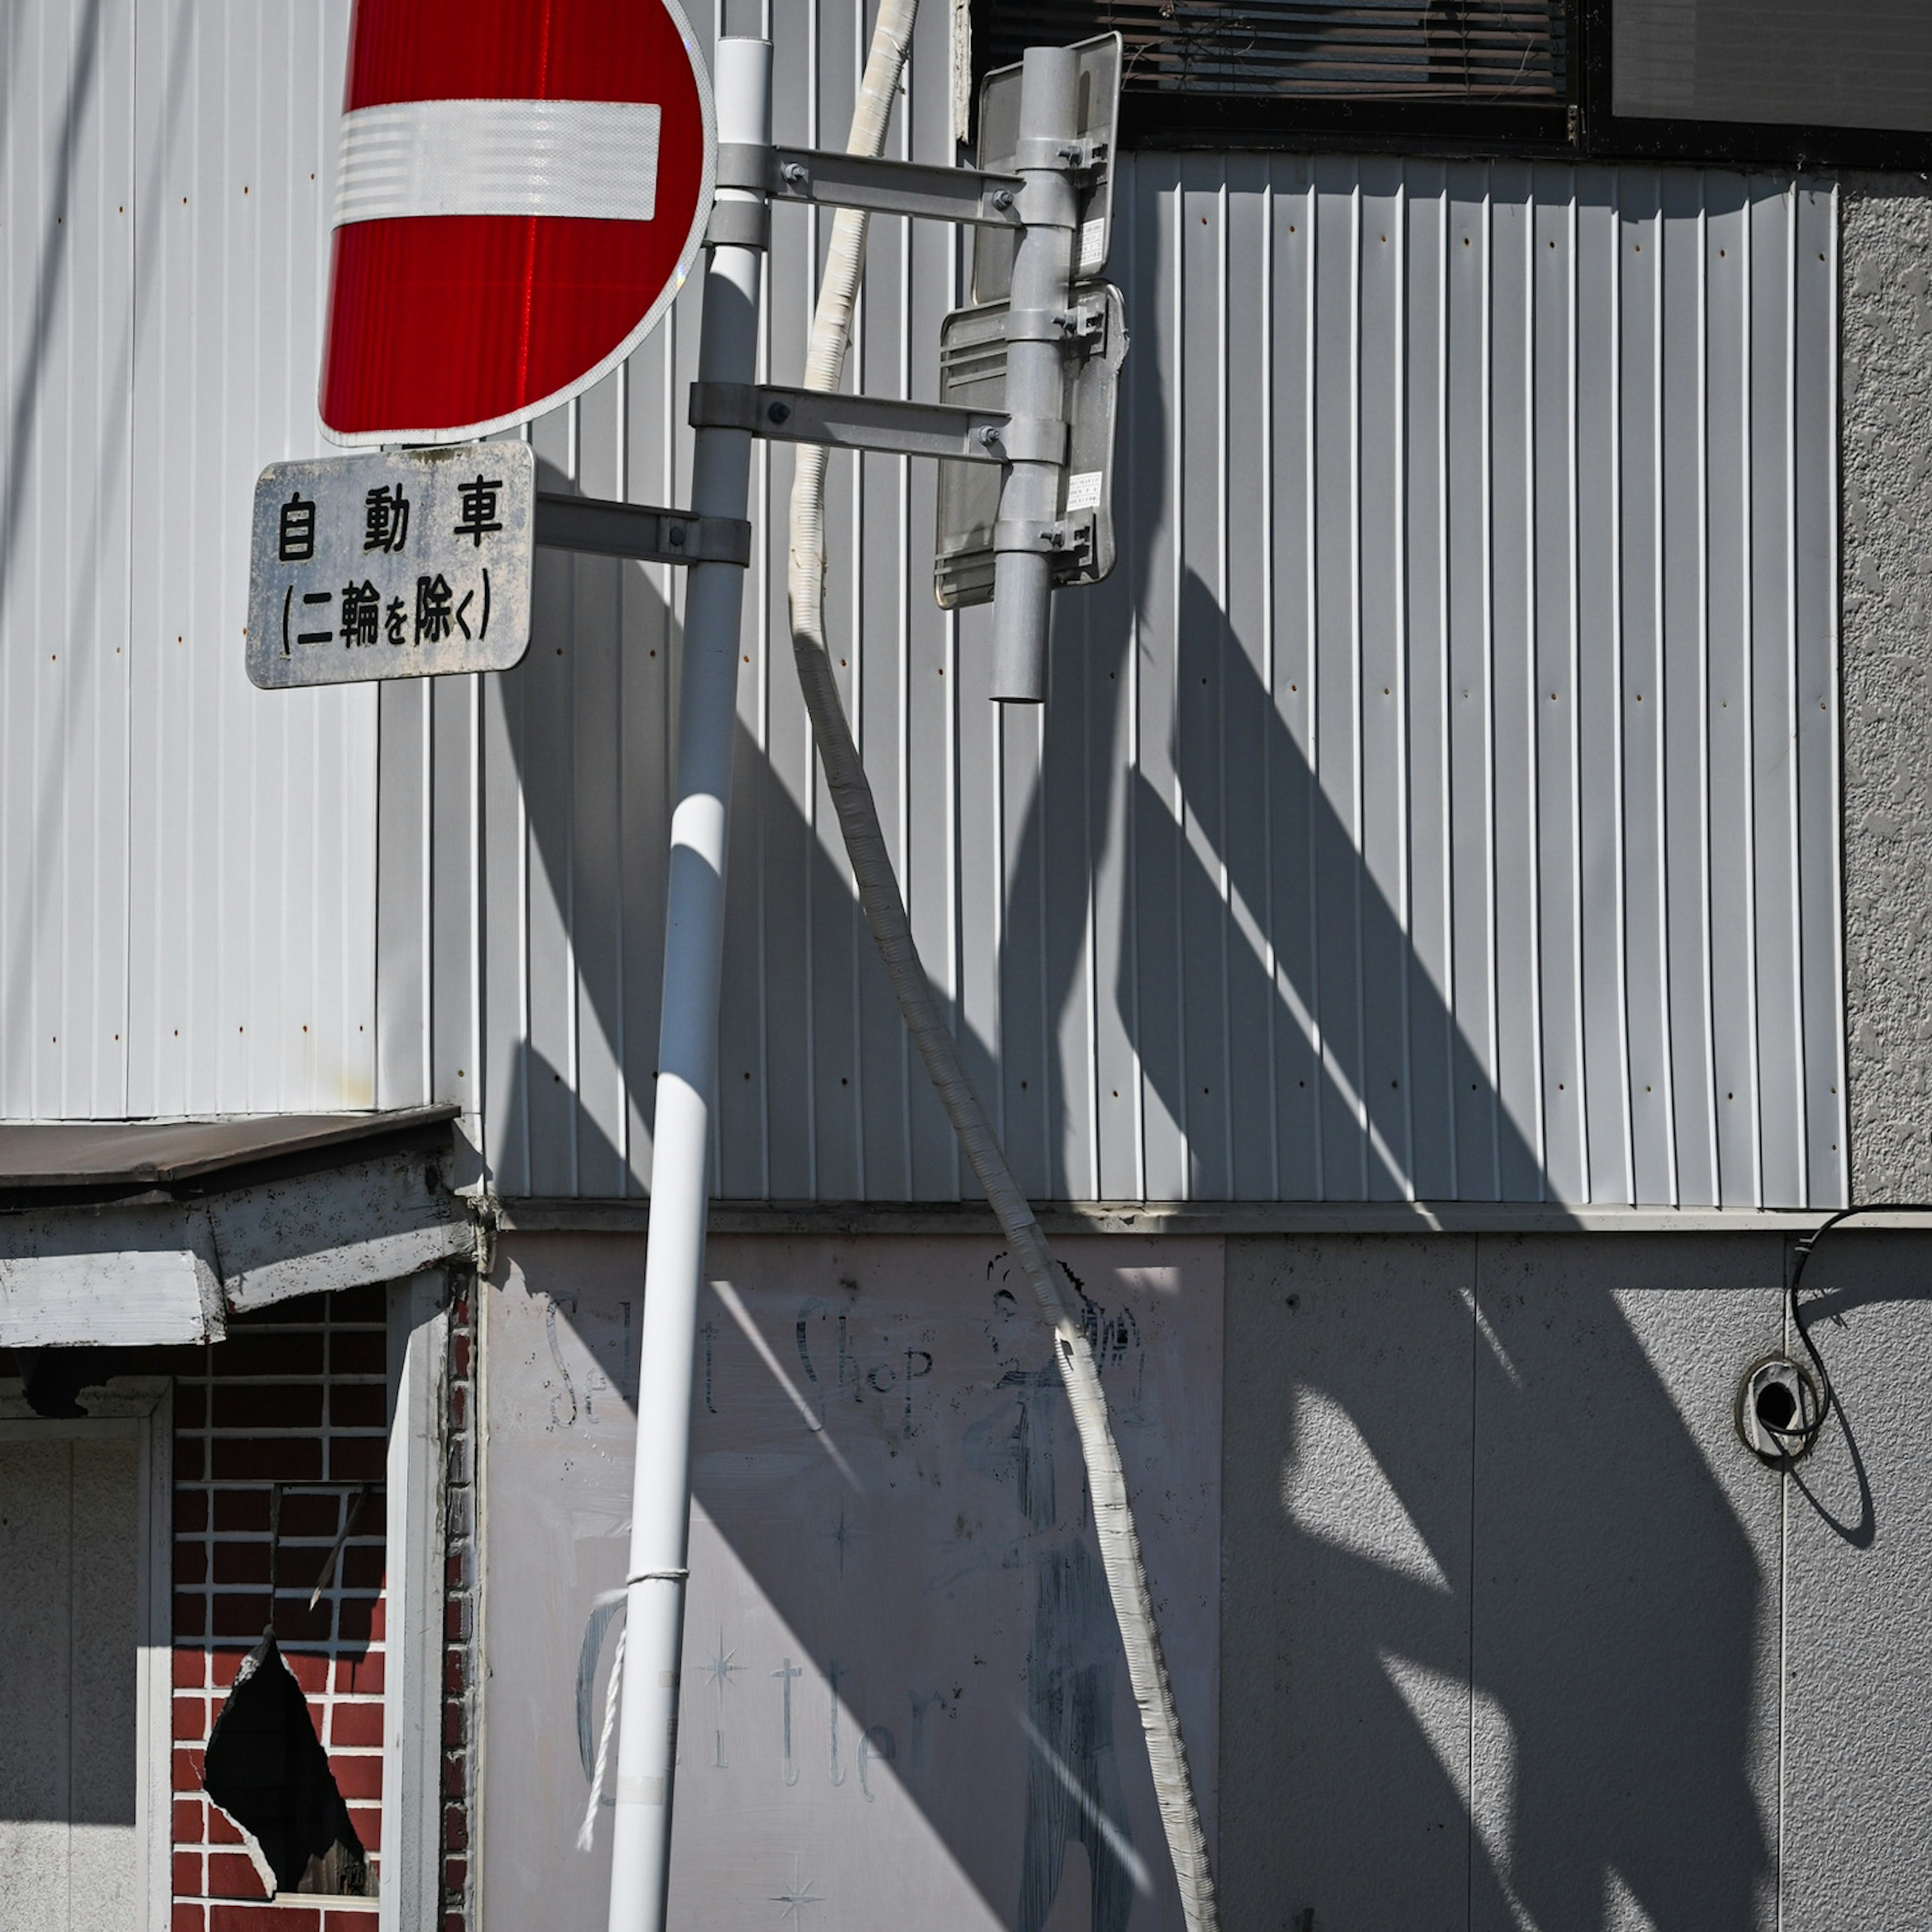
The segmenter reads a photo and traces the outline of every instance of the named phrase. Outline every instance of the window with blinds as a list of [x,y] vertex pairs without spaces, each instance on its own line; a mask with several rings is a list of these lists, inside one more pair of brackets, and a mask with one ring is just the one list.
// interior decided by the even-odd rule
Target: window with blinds
[[1018,60],[1027,44],[1064,44],[1112,29],[1121,32],[1124,44],[1124,93],[1128,96],[1170,93],[1362,100],[1421,104],[1488,103],[1561,104],[1567,94],[1565,9],[1562,0],[980,0],[974,8],[975,64],[982,71]]

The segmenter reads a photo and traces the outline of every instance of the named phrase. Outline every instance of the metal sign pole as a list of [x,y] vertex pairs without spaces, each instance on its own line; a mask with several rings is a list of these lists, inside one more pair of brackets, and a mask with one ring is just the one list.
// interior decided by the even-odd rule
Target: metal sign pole
[[[688,579],[679,724],[677,789],[673,819],[640,1379],[609,1922],[610,1932],[660,1932],[665,1922],[689,1507],[690,1402],[697,1314],[704,1262],[716,1060],[727,834],[745,568],[721,560],[694,565]],[[754,376],[762,252],[753,245],[713,245],[705,272],[699,366],[700,380],[749,383]],[[714,80],[721,140],[769,142],[771,45],[760,40],[723,39],[718,44]],[[745,428],[700,428],[694,442],[692,513],[739,520],[746,517],[752,435]],[[722,190],[719,205],[763,202],[757,190]]]
[[1015,249],[1006,326],[1006,404],[1010,417],[1006,450],[1011,464],[1001,494],[996,530],[992,695],[998,700],[1036,703],[1045,700],[1052,570],[1048,547],[1057,530],[1066,441],[1064,400],[1065,324],[1078,208],[1066,150],[1078,146],[1080,64],[1078,48],[1028,47],[1024,54],[1016,170],[1025,184],[1019,200],[1024,226]]

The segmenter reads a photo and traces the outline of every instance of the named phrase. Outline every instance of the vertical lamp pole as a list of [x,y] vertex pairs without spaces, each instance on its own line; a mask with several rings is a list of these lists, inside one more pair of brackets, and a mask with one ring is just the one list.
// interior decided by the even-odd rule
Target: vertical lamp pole
[[[650,1214],[647,1249],[609,1919],[610,1932],[661,1932],[665,1922],[688,1540],[691,1385],[708,1204],[708,1166],[715,1097],[726,846],[745,569],[729,563],[699,562],[688,573],[683,638],[676,800],[672,822]],[[705,269],[698,375],[701,381],[748,384],[754,380],[762,252],[755,246],[712,245]],[[771,45],[760,40],[724,38],[718,42],[714,82],[721,142],[769,143]],[[694,514],[741,520],[747,515],[751,436],[747,430],[710,428],[696,434],[692,506]],[[751,190],[723,190],[719,202],[762,201]]]
[[1045,700],[1052,567],[1044,536],[1059,518],[1059,484],[1066,455],[1062,320],[1069,305],[1078,202],[1065,150],[1078,140],[1079,51],[1075,47],[1030,46],[1024,53],[1015,170],[1024,183],[1019,207],[1024,223],[1015,249],[1007,320],[1005,404],[1010,414],[1009,457],[996,523],[992,696],[997,700],[1037,703]]

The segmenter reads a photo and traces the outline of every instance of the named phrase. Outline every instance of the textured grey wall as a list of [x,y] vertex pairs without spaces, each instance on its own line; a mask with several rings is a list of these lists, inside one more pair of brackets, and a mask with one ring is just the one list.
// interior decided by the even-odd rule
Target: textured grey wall
[[1874,176],[1846,182],[1842,208],[1841,417],[1844,838],[1849,1100],[1853,1199],[1925,1199],[1932,1190],[1932,984],[1922,965],[1932,918],[1932,577],[1927,478],[1932,470],[1932,193],[1914,177]]
[[1312,1906],[1317,1928],[1699,1927],[1924,1924],[1932,1919],[1932,1673],[1922,1608],[1932,1576],[1932,1492],[1916,1420],[1932,1242],[1890,1234],[1837,1234],[1812,1264],[1824,1348],[1844,1410],[1788,1488],[1736,1442],[1731,1412],[1741,1372],[1781,1340],[1782,1236],[1555,1235],[1230,1239],[1226,1264],[1220,1874],[1229,1932],[1280,1932]]

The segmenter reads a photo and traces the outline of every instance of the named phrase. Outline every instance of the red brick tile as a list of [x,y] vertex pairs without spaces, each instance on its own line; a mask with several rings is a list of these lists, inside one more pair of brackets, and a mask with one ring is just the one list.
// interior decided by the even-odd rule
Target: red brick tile
[[[381,1544],[358,1540],[345,1546],[338,1566],[337,1582],[344,1590],[379,1592],[382,1586],[386,1551]],[[358,1523],[356,1534],[358,1539],[364,1534]]]
[[218,1384],[214,1390],[211,1418],[217,1429],[318,1427],[322,1419],[323,1399],[322,1385],[313,1381],[282,1384]]
[[322,1337],[318,1334],[296,1336],[231,1330],[228,1340],[213,1352],[212,1366],[217,1379],[234,1376],[320,1376],[323,1369]]
[[385,1658],[381,1651],[366,1651],[358,1655],[337,1658],[334,1665],[334,1687],[338,1694],[380,1696],[383,1693],[385,1678]]
[[214,1634],[220,1637],[256,1639],[270,1620],[270,1600],[266,1591],[258,1594],[218,1594],[214,1598],[211,1620]]
[[170,1920],[170,1932],[206,1932],[206,1914],[204,1907],[197,1904],[176,1903],[172,1906]]
[[465,1932],[464,1915],[459,1911],[452,1911],[445,1913],[442,1932]]
[[443,1743],[446,1750],[460,1750],[465,1741],[465,1714],[460,1705],[446,1703],[443,1717]]
[[454,1373],[458,1378],[468,1379],[471,1373],[471,1339],[466,1335],[458,1335],[454,1342]]
[[178,1586],[200,1585],[207,1580],[207,1552],[205,1545],[196,1540],[180,1540],[174,1543],[172,1555],[172,1580]]
[[446,1756],[444,1760],[443,1786],[446,1796],[460,1799],[466,1795],[466,1767],[460,1756]]
[[[284,1538],[299,1537],[333,1538],[340,1532],[342,1499],[334,1495],[297,1494],[283,1497],[279,1520],[280,1534]],[[314,1566],[319,1570],[324,1552],[317,1551]]]
[[371,1899],[363,1901],[344,1900],[332,1904],[325,1910],[324,1932],[374,1932],[380,1907],[379,1900]]
[[283,1651],[284,1660],[306,1695],[313,1701],[323,1696],[328,1687],[330,1660],[327,1654],[307,1650]]
[[172,1682],[178,1688],[190,1688],[202,1685],[206,1681],[207,1652],[197,1646],[177,1646],[172,1652]]
[[468,1848],[466,1810],[458,1805],[446,1808],[444,1816],[444,1840],[446,1850],[450,1852],[466,1852]]
[[223,1647],[208,1651],[212,1683],[224,1692],[232,1686],[242,1665],[252,1647]]
[[208,1806],[208,1842],[212,1845],[241,1845],[244,1841],[242,1830],[220,1808],[210,1801]]
[[178,1384],[175,1396],[174,1414],[176,1430],[191,1431],[205,1425],[206,1409],[206,1389],[198,1381],[190,1381]]
[[172,1789],[178,1792],[198,1793],[200,1790],[203,1753],[199,1749],[177,1747],[172,1750]]
[[269,1896],[252,1858],[243,1850],[212,1851],[208,1856],[208,1895],[213,1898],[260,1900]]
[[200,1594],[177,1592],[174,1596],[173,1634],[176,1639],[200,1640],[206,1635],[208,1612],[207,1600]]
[[176,1535],[196,1534],[206,1528],[208,1514],[208,1492],[199,1490],[178,1490],[174,1496],[173,1527]]
[[386,1375],[387,1367],[387,1339],[385,1333],[333,1333],[330,1338],[330,1370],[334,1375]]
[[171,1856],[171,1888],[174,1894],[190,1897],[200,1896],[203,1893],[202,1856],[199,1852],[176,1850]]
[[466,1688],[466,1653],[460,1648],[452,1647],[446,1651],[445,1691],[452,1695],[460,1695]]
[[[278,1638],[284,1642],[319,1645],[328,1643],[334,1633],[332,1606],[326,1595],[310,1610],[307,1596],[278,1593],[274,1620]],[[289,1588],[286,1580],[281,1586],[284,1592]]]
[[[271,1496],[266,1487],[218,1489],[213,1492],[213,1522],[217,1531],[266,1532],[270,1522]],[[284,1498],[284,1508],[285,1513],[294,1502],[307,1499]]]
[[382,1789],[382,1761],[380,1755],[346,1755],[331,1751],[329,1762],[338,1788],[345,1800],[380,1799]]
[[387,1315],[387,1292],[386,1285],[377,1282],[339,1292],[328,1297],[325,1304],[330,1321],[335,1324],[346,1322],[386,1322]]
[[332,1437],[328,1444],[328,1477],[331,1480],[377,1481],[383,1480],[386,1472],[387,1443],[382,1434],[366,1436]]
[[453,1857],[445,1859],[442,1885],[446,1892],[460,1894],[466,1883],[467,1858]]
[[274,1904],[250,1905],[227,1903],[214,1904],[209,1908],[208,1932],[321,1932],[320,1910],[310,1907],[296,1907],[278,1903]]
[[451,1426],[459,1431],[466,1426],[468,1391],[466,1385],[459,1382],[449,1390],[449,1417]]
[[331,1425],[336,1427],[363,1427],[386,1430],[388,1391],[384,1384],[359,1383],[350,1384],[332,1384],[328,1386],[328,1408]]
[[352,1823],[365,1851],[373,1853],[380,1852],[382,1840],[381,1810],[380,1802],[369,1804],[356,1804],[348,1807]]
[[201,1802],[193,1798],[178,1796],[172,1800],[172,1838],[175,1844],[180,1846],[195,1846],[202,1842],[206,1829],[206,1810]]
[[320,1292],[253,1311],[244,1319],[242,1325],[248,1330],[272,1328],[278,1324],[304,1325],[320,1328],[328,1322],[331,1306],[326,1292]]
[[270,1550],[266,1538],[258,1541],[216,1543],[213,1550],[212,1581],[224,1586],[250,1585],[266,1587],[269,1580]]
[[172,1735],[177,1742],[198,1742],[206,1738],[209,1720],[208,1702],[204,1698],[176,1695],[172,1700]]
[[212,1445],[212,1470],[217,1480],[248,1478],[273,1481],[316,1480],[323,1476],[322,1444],[312,1438],[298,1437],[283,1438],[245,1438],[216,1440]]
[[337,1702],[330,1706],[328,1744],[332,1748],[340,1746],[381,1747],[382,1741],[383,1708],[380,1702],[359,1703]]
[[200,1437],[176,1432],[173,1447],[174,1477],[177,1484],[196,1483],[206,1480],[206,1464],[204,1442]]

